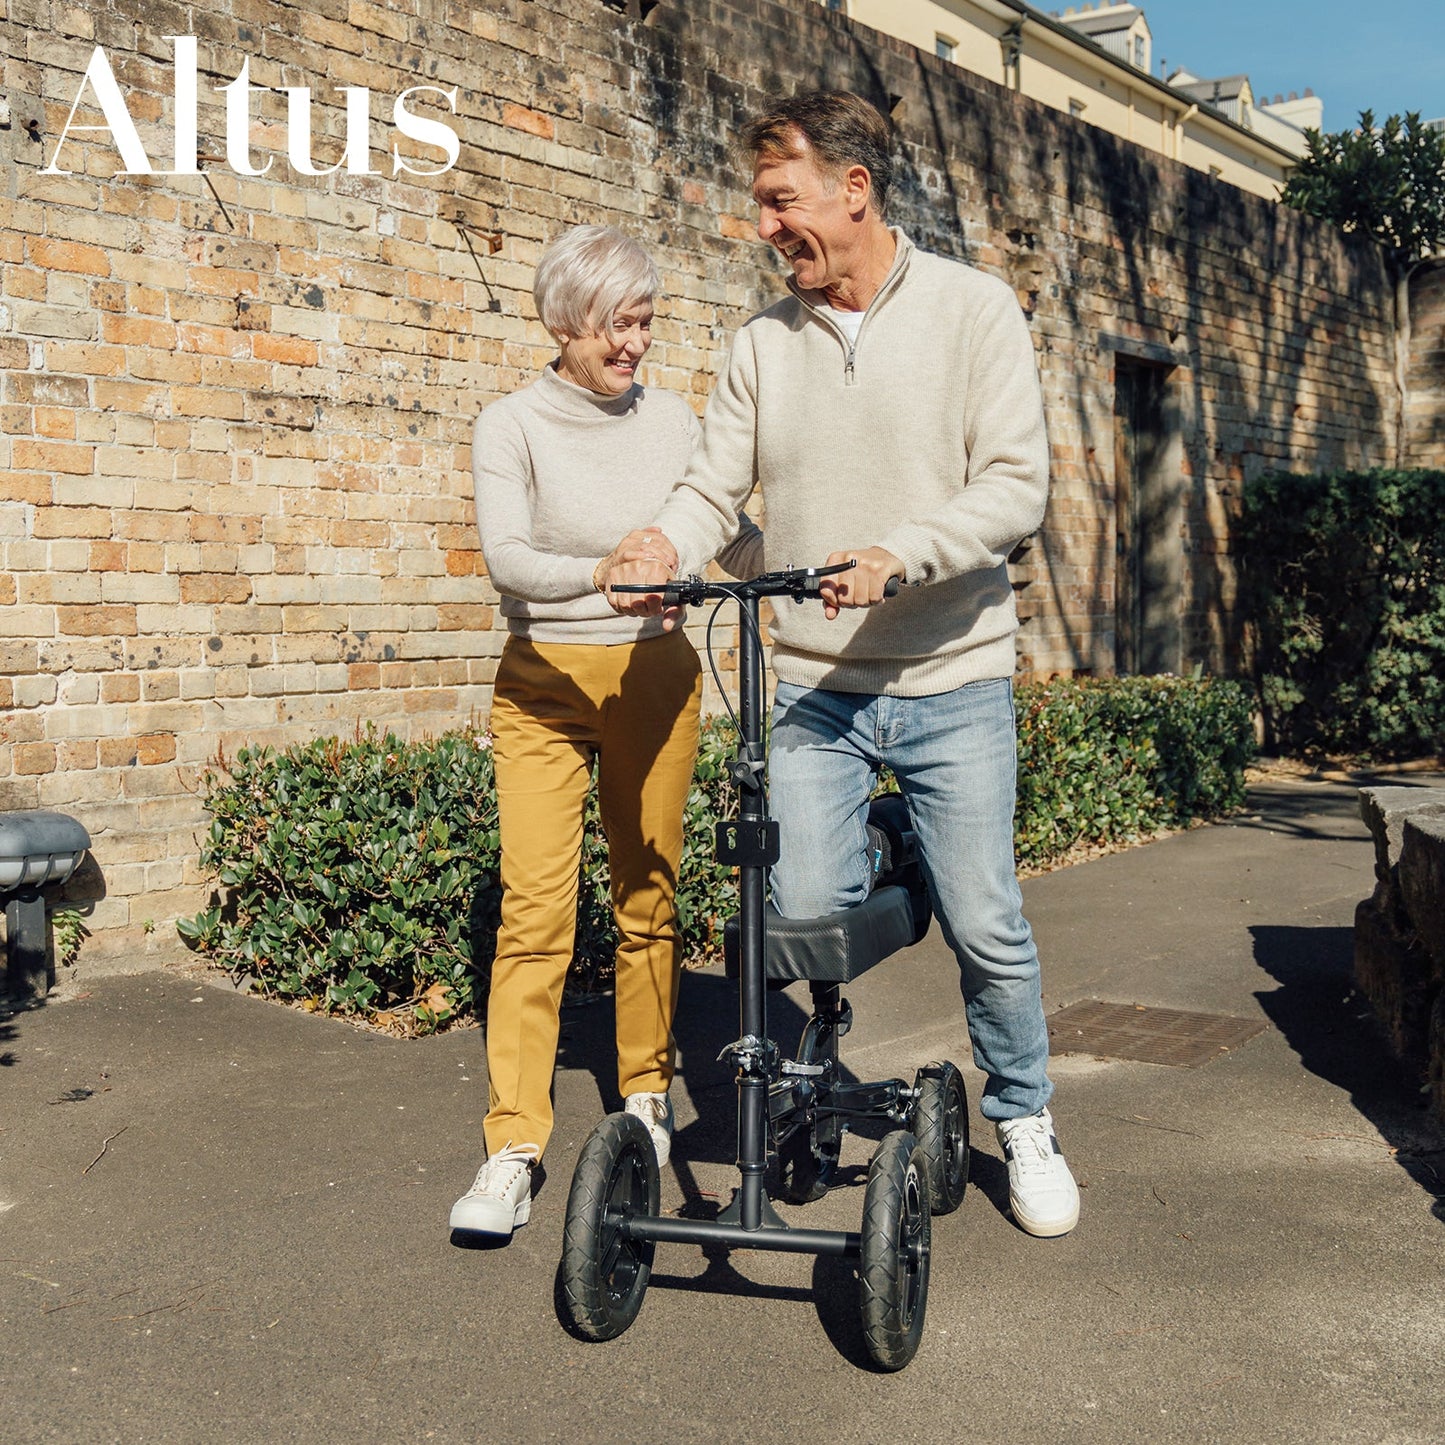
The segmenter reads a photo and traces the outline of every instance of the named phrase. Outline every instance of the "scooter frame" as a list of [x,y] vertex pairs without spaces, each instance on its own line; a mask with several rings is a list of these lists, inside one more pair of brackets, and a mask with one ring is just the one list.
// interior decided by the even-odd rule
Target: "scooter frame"
[[[865,1343],[880,1368],[900,1369],[912,1359],[921,1334],[928,1287],[932,1213],[956,1208],[968,1176],[967,1104],[960,1075],[951,1064],[929,1065],[910,1087],[899,1078],[869,1085],[836,1079],[837,1040],[851,1025],[851,1009],[835,984],[812,982],[814,1009],[795,1060],[785,1060],[767,1032],[767,874],[779,856],[779,825],[768,816],[765,787],[764,682],[759,603],[764,598],[818,599],[822,580],[853,565],[785,570],[741,582],[681,578],[658,587],[616,587],[614,591],[660,594],[669,606],[735,599],[740,609],[738,749],[729,772],[739,792],[739,816],[717,825],[717,858],[737,868],[739,877],[739,1037],[719,1054],[738,1071],[737,1186],[732,1202],[714,1221],[661,1215],[655,1157],[639,1121],[617,1114],[603,1121],[582,1151],[569,1200],[563,1272],[575,1324],[586,1338],[609,1339],[631,1325],[646,1290],[654,1245],[669,1243],[832,1256],[860,1260]],[[812,1148],[821,1135],[835,1149],[852,1118],[885,1118],[896,1126],[880,1144],[870,1167],[861,1232],[797,1228],[782,1221],[767,1196],[769,1145]],[[923,1096],[931,1153],[908,1129]],[[807,1199],[826,1193],[827,1177],[816,1178]]]

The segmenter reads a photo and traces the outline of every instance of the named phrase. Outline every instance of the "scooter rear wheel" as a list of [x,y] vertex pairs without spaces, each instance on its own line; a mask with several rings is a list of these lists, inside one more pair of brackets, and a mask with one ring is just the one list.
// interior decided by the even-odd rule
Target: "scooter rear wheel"
[[871,1162],[865,1192],[859,1271],[862,1321],[866,1345],[871,1358],[882,1370],[895,1371],[905,1367],[916,1354],[924,1325],[929,1277],[931,1230],[926,1158],[911,1134],[899,1129],[885,1136]]
[[926,1160],[931,1213],[939,1216],[953,1212],[962,1202],[968,1181],[970,1164],[968,1102],[961,1073],[950,1061],[927,1065],[919,1070],[914,1083],[918,1093],[910,1118],[911,1127]]
[[626,1238],[622,1228],[627,1216],[658,1214],[660,1196],[659,1174],[654,1146],[640,1119],[618,1112],[607,1117],[592,1131],[579,1158],[568,1197],[562,1261],[563,1293],[574,1325],[585,1338],[598,1341],[616,1338],[632,1324],[640,1310],[650,1277],[654,1248],[650,1242]]

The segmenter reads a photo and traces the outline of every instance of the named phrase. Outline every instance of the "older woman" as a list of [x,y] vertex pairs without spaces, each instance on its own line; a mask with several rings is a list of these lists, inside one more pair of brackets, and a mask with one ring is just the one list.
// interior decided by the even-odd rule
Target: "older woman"
[[[684,471],[699,427],[682,398],[640,386],[636,370],[649,347],[658,274],[641,245],[613,227],[579,226],[567,232],[542,255],[533,286],[539,315],[560,353],[535,381],[486,408],[474,424],[472,459],[480,544],[509,629],[495,683],[491,725],[501,832],[502,919],[491,983],[486,1030],[491,1107],[483,1125],[488,1158],[449,1218],[455,1230],[505,1236],[530,1217],[532,1175],[554,1127],[550,1097],[562,989],[573,950],[585,799],[595,759],[618,935],[615,977],[618,1084],[626,1110],[643,1120],[665,1164],[672,1132],[673,1019],[681,962],[674,898],[682,850],[682,817],[697,748],[701,677],[695,648],[680,632],[663,630],[661,619],[619,616],[598,589],[617,538],[644,527]],[[722,561],[748,573],[761,563],[761,536],[749,522]],[[627,546],[645,552],[648,538],[639,530]]]

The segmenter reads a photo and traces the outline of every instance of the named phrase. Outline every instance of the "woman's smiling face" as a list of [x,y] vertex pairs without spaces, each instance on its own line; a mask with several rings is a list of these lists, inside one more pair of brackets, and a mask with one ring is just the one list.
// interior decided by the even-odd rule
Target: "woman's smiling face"
[[633,386],[637,366],[651,345],[652,304],[650,300],[632,302],[621,307],[613,314],[610,327],[582,336],[560,335],[559,375],[574,384],[604,396],[622,396]]

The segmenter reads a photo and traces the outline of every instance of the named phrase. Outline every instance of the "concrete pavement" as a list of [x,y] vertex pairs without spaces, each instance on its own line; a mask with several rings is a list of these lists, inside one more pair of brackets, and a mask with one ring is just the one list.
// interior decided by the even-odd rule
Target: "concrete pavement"
[[[1024,896],[1043,951],[1048,1009],[1091,998],[1259,1019],[1266,1031],[1199,1069],[1063,1054],[1054,1059],[1060,1137],[1084,1188],[1081,1226],[1065,1241],[1032,1241],[1007,1220],[1005,1175],[991,1131],[974,1116],[973,1184],[960,1211],[936,1222],[927,1336],[913,1365],[891,1377],[864,1368],[850,1271],[840,1262],[662,1246],[638,1323],[610,1345],[582,1344],[559,1325],[554,1292],[567,1187],[581,1141],[615,1100],[608,1001],[568,1011],[556,1091],[559,1124],[531,1223],[505,1248],[459,1248],[448,1240],[446,1212],[475,1169],[487,1091],[480,1031],[406,1043],[254,1000],[176,969],[103,979],[0,1024],[0,1430],[8,1441],[792,1440],[1427,1442],[1445,1440],[1445,1140],[1384,1048],[1349,980],[1352,909],[1372,888],[1372,852],[1349,786],[1294,781],[1255,789],[1249,815],[1029,881]],[[843,1057],[857,1077],[905,1076],[934,1056],[968,1062],[953,967],[937,933],[849,988],[857,1020]],[[734,991],[718,974],[688,975],[679,1022],[678,1132],[663,1205],[730,1194],[734,1089],[714,1055],[737,1032]],[[850,1139],[842,1188],[790,1219],[856,1230],[870,1139]],[[773,1032],[791,1043],[803,1014],[788,994],[773,997]]]

